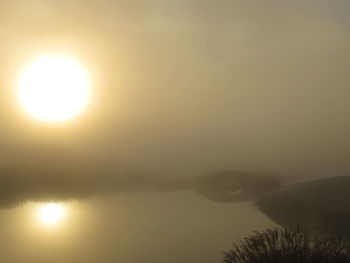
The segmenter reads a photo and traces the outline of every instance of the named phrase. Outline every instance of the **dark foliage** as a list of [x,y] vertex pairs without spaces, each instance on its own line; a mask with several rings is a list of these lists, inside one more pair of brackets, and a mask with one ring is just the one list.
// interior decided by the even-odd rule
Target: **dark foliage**
[[319,239],[314,237],[309,236],[305,230],[298,226],[279,229],[269,229],[263,232],[255,232],[255,234],[246,238],[242,241],[233,245],[232,249],[224,253],[224,262],[227,263],[350,263],[350,257],[349,250],[350,246],[349,239],[341,237],[332,237]]

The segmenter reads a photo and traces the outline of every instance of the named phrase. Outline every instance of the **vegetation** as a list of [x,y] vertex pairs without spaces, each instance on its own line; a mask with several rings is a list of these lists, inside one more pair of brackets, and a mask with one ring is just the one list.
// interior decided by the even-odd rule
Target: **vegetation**
[[263,232],[257,232],[253,235],[248,237],[236,244],[234,244],[232,249],[224,253],[224,262],[227,263],[350,263],[350,244],[349,239],[341,237],[319,238],[312,237],[303,229],[299,226],[279,229],[269,229]]

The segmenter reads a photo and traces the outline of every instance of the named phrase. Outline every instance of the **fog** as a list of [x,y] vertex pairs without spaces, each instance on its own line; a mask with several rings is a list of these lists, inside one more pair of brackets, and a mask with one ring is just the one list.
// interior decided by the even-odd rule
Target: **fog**
[[111,163],[87,159],[62,149],[49,146],[35,145],[26,145],[22,146],[16,145],[3,145],[2,149],[6,152],[6,156],[2,156],[0,184],[0,201],[0,208],[10,208],[15,207],[30,201],[45,202],[79,200],[95,197],[105,197],[120,192],[139,192],[178,191],[190,189],[194,190],[194,180],[187,180],[167,177],[154,174],[150,171],[140,171]]
[[[241,171],[257,175],[274,174],[285,184],[325,177],[350,175],[349,110],[350,23],[348,13],[350,2],[343,0],[278,1],[272,0],[263,1],[155,0],[148,1],[72,0],[5,0],[0,2],[0,165],[0,209],[0,224],[5,233],[0,245],[4,262],[24,262],[28,257],[37,262],[198,262],[221,262],[221,252],[238,239],[256,230],[276,225],[255,207],[255,200],[227,204],[216,202],[197,194],[193,181],[199,176],[218,171]],[[74,120],[61,124],[40,123],[28,116],[18,104],[15,92],[16,78],[20,70],[34,58],[52,52],[62,52],[77,58],[91,73],[93,84],[93,99],[88,109]],[[45,201],[53,199],[70,200],[80,213],[59,238],[50,237],[50,242],[44,242],[45,236],[42,232],[35,240],[47,246],[47,253],[29,241],[36,236],[35,231],[17,227],[17,221],[30,205],[26,201]]]

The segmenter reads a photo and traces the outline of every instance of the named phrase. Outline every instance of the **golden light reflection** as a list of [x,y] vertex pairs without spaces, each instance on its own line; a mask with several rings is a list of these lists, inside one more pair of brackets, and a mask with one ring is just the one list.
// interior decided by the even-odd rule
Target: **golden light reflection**
[[90,98],[90,81],[89,76],[82,66],[75,61],[67,57],[61,56],[46,56],[35,61],[25,68],[19,77],[19,98],[23,107],[29,114],[38,119],[46,121],[63,121],[76,116],[86,107]]
[[37,212],[37,217],[39,221],[47,225],[54,225],[58,223],[63,220],[66,216],[67,214],[67,210],[65,206],[61,204],[55,203],[47,203],[39,206]]

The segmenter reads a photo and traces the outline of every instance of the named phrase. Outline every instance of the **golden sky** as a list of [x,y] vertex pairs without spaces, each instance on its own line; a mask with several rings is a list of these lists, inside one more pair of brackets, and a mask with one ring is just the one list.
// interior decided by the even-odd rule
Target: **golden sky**
[[[219,3],[212,1],[95,1],[16,1],[1,1],[1,61],[2,83],[1,114],[2,126],[0,141],[58,142],[63,146],[120,161],[163,169],[184,166],[202,170],[237,167],[270,170],[283,173],[328,173],[338,169],[340,174],[348,168],[345,162],[349,153],[346,138],[350,128],[347,116],[349,36],[349,20],[345,11],[349,6],[348,1],[223,1]],[[51,127],[30,121],[21,115],[12,94],[14,79],[20,68],[36,57],[57,50],[71,54],[80,61],[91,71],[96,93],[92,105],[75,123],[61,127]],[[202,167],[204,161],[209,167]]]
[[[0,5],[0,158],[0,163],[25,163],[45,161],[46,167],[57,168],[60,164],[81,165],[80,155],[93,160],[103,160],[122,169],[152,170],[152,175],[180,178],[191,178],[197,175],[218,170],[238,170],[275,174],[295,179],[349,174],[350,92],[350,19],[348,13],[350,1],[344,0],[250,0],[149,0],[1,0]],[[50,255],[61,255],[56,263],[77,259],[85,263],[101,259],[130,263],[157,256],[159,262],[185,262],[182,256],[189,254],[191,259],[196,259],[200,252],[208,250],[208,254],[200,254],[202,261],[214,262],[225,245],[230,243],[233,237],[226,231],[234,221],[234,238],[242,237],[245,230],[272,224],[267,218],[241,203],[233,209],[222,204],[218,205],[187,193],[183,195],[163,193],[159,197],[142,193],[131,197],[126,194],[121,198],[97,200],[77,205],[81,214],[73,215],[71,226],[54,242],[47,242],[47,236],[41,234],[34,245],[31,239],[36,230],[28,228],[25,210],[0,210],[0,232],[11,241],[0,240],[0,248],[9,253],[3,255],[6,261],[19,263],[31,256],[38,262],[46,262]],[[22,69],[36,58],[56,52],[63,53],[77,60],[90,72],[93,94],[90,104],[83,113],[71,122],[56,124],[41,122],[30,118],[21,110],[16,93],[16,81]],[[115,234],[126,238],[118,243],[118,253],[114,254]],[[85,189],[97,182],[95,170],[91,180],[82,189],[84,198]],[[170,257],[166,252],[174,245],[177,257]],[[194,229],[200,233],[196,239],[186,229]],[[93,252],[96,238],[103,249]],[[53,151],[42,148],[35,145],[51,145]],[[16,253],[18,241],[25,253]],[[80,252],[71,246],[72,240],[77,242]],[[108,178],[99,187],[104,192]],[[219,217],[223,228],[216,228]],[[196,243],[189,252],[189,243]],[[182,237],[191,241],[181,243]],[[190,216],[184,221],[183,214]],[[70,178],[64,176],[65,184]],[[156,237],[150,242],[148,236]],[[100,231],[111,233],[105,236]],[[2,205],[9,205],[2,199]]]

